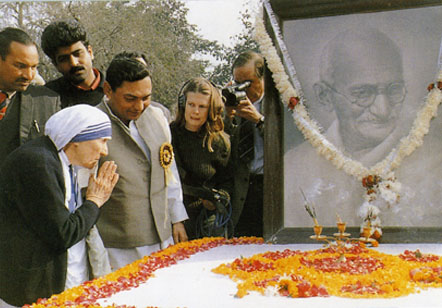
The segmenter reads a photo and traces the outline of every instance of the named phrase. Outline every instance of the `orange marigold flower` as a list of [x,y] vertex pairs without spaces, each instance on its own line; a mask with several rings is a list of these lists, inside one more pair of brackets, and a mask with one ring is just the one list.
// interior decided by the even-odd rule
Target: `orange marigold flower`
[[379,231],[379,230],[376,229],[372,235],[372,238],[376,239],[374,240],[378,240],[380,239],[382,235]]

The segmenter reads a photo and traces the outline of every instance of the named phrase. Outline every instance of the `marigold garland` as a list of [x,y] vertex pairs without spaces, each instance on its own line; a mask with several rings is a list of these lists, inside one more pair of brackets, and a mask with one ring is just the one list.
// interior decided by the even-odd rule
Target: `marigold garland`
[[[103,308],[97,304],[97,300],[108,297],[119,292],[134,288],[147,281],[154,273],[157,269],[168,267],[199,252],[205,251],[220,246],[225,245],[264,244],[263,238],[251,237],[246,237],[227,239],[220,237],[206,238],[176,244],[147,256],[103,277],[86,282],[81,285],[65,291],[60,294],[54,295],[48,299],[39,299],[35,304],[23,306],[27,308],[66,307],[75,308]],[[113,305],[107,307],[118,308],[129,308],[132,306],[117,306]]]
[[[379,182],[368,190],[364,196],[365,200],[360,208],[359,215],[363,220],[360,230],[367,225],[367,216],[372,214],[373,220],[369,221],[369,225],[372,229],[371,233],[380,237],[382,234],[380,217],[376,215],[381,212],[374,202],[378,195],[391,205],[399,201],[401,186],[394,175],[393,170],[399,167],[403,160],[423,144],[423,138],[428,133],[431,119],[436,116],[438,107],[442,100],[442,68],[440,68],[436,83],[428,87],[429,93],[423,106],[418,112],[408,135],[402,138],[397,146],[381,161],[369,169],[361,163],[347,156],[333,144],[321,133],[321,129],[317,122],[311,119],[309,114],[301,100],[297,89],[292,85],[274,45],[265,28],[263,13],[263,8],[261,12],[257,15],[255,25],[255,38],[259,44],[261,52],[266,59],[268,67],[272,73],[273,79],[283,102],[291,112],[296,125],[306,139],[317,151],[321,155],[339,169],[361,181],[370,176],[379,176]],[[281,38],[280,30],[272,13],[268,11],[276,35]],[[301,92],[300,85],[295,76],[292,76],[294,82]]]
[[425,255],[421,254],[419,250],[412,252],[407,250],[399,255],[391,255],[367,248],[360,244],[336,248],[332,247],[304,252],[289,250],[261,253],[248,258],[235,259],[232,263],[222,264],[211,271],[216,273],[226,275],[237,282],[237,297],[242,297],[254,290],[264,295],[269,294],[292,297],[334,296],[356,298],[391,298],[403,296],[431,287],[436,288],[442,288],[442,259],[438,256],[429,254]]

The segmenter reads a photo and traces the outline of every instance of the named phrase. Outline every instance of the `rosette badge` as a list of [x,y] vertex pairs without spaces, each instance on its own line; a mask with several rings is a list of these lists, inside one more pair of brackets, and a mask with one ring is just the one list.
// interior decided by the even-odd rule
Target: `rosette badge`
[[160,164],[164,170],[165,176],[165,181],[166,187],[173,176],[171,172],[170,167],[173,161],[174,156],[173,149],[172,145],[170,143],[166,142],[161,145],[160,150]]

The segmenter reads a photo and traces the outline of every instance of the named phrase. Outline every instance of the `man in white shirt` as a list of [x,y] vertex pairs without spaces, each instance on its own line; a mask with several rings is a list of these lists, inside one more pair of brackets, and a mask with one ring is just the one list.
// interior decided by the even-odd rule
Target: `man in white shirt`
[[[331,39],[324,50],[320,67],[320,80],[314,86],[316,97],[325,110],[336,113],[336,118],[323,135],[347,156],[360,162],[368,168],[385,159],[393,148],[398,147],[401,138],[409,133],[415,110],[410,118],[406,111],[414,102],[407,100],[407,90],[404,82],[401,53],[395,42],[383,33],[375,29],[364,28],[362,32],[351,29],[343,32]],[[363,202],[366,191],[361,182],[354,177],[337,168],[316,152],[312,145],[307,141],[286,153],[284,162],[287,186],[285,192],[286,207],[285,218],[292,226],[301,227],[311,226],[312,222],[303,207],[304,201],[300,189],[304,191],[310,201],[315,203],[318,219],[323,225],[334,226],[336,221],[336,212],[348,225],[359,226],[363,219],[357,215]],[[442,149],[439,134],[441,127],[441,119],[434,119],[431,123],[430,133],[424,138],[424,144],[410,156],[405,158],[400,166],[394,170],[398,181],[402,184],[400,203],[389,206],[378,196],[377,203],[381,210],[380,218],[383,226],[439,226],[441,217],[440,202],[442,195],[440,188],[442,184],[439,176],[442,160],[439,153]]]
[[182,199],[182,192],[175,161],[171,160],[171,135],[167,121],[159,108],[151,106],[152,83],[148,67],[140,61],[130,57],[113,59],[107,70],[104,88],[107,99],[96,107],[108,114],[112,122],[113,138],[109,144],[109,156],[100,161],[112,160],[121,165],[119,168],[120,180],[106,205],[107,209],[103,211],[97,224],[108,252],[113,270],[117,269],[155,251],[166,247],[170,244],[188,240],[182,221],[188,218]]

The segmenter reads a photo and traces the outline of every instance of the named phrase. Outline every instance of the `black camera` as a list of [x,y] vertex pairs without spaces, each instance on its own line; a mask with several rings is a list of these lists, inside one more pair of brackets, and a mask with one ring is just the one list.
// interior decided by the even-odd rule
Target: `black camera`
[[246,94],[245,89],[249,87],[251,83],[250,81],[245,81],[244,83],[238,84],[234,84],[230,86],[226,87],[222,89],[222,96],[224,97],[226,106],[233,106],[233,107],[238,105],[240,101],[246,99],[247,95]]

